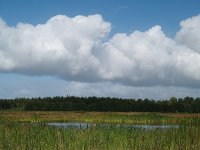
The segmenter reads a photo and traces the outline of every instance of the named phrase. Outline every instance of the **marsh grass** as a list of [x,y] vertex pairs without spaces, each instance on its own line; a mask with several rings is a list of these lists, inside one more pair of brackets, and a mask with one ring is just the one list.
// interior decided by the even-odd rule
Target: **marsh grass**
[[127,113],[119,112],[121,113],[115,112],[70,112],[38,111],[0,111],[0,118],[5,118],[11,121],[16,122],[33,122],[31,123],[38,122],[80,122],[101,123],[122,124],[192,124],[197,123],[195,124],[200,124],[200,116],[199,114],[195,114],[165,113],[137,113],[133,112]]
[[178,150],[182,149],[187,150],[200,150],[200,130],[199,126],[182,126],[179,128],[163,129],[147,130],[138,128],[109,126],[110,127],[96,127],[85,129],[68,128],[68,129],[52,127],[47,126],[43,125],[36,125],[26,124],[22,125],[10,123],[1,123],[0,128],[0,144],[1,142],[0,149],[18,150],[35,149],[47,149],[52,150],[59,149],[63,150],[68,149],[72,150],[83,149],[102,149],[117,150],[115,149],[123,150],[132,149],[143,150]]
[[[56,150],[105,150],[171,150],[200,150],[200,122],[198,114],[170,114],[148,113],[109,113],[87,112],[14,112],[5,112],[0,112],[0,149],[5,150]],[[95,126],[87,129],[67,128],[59,128],[51,126],[48,126],[44,123],[52,121],[79,121],[101,123],[111,123],[111,126]],[[179,128],[169,128],[163,129],[159,128],[151,130],[147,130],[143,128],[136,128],[129,126],[115,126],[114,123],[131,124],[179,124]]]

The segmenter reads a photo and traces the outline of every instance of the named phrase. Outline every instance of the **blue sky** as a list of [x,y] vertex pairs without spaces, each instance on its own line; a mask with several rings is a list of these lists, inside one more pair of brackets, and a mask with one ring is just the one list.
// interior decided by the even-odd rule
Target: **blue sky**
[[[56,68],[50,68],[55,65],[51,58],[36,63],[25,66],[19,67],[16,64],[23,59],[20,56],[24,56],[24,48],[17,43],[4,37],[0,37],[0,59],[4,58],[5,62],[10,61],[18,67],[6,69],[0,67],[0,97],[5,98],[22,97],[53,96],[58,95],[63,96],[67,95],[90,96],[102,96],[125,97],[143,98],[147,97],[152,98],[168,98],[172,96],[182,97],[187,96],[200,96],[200,87],[193,85],[193,83],[200,83],[198,69],[198,65],[183,61],[174,66],[169,63],[173,61],[182,60],[183,55],[190,51],[195,51],[195,53],[188,53],[189,59],[199,61],[199,55],[194,55],[197,53],[199,46],[191,47],[191,42],[184,39],[189,35],[193,36],[189,39],[195,39],[197,43],[200,38],[193,33],[188,33],[189,24],[196,23],[194,29],[199,22],[200,7],[200,1],[192,0],[156,0],[152,1],[148,0],[103,0],[99,1],[95,0],[76,1],[62,0],[52,1],[54,0],[21,0],[17,1],[9,0],[0,0],[0,17],[7,25],[4,27],[0,28],[0,33],[7,28],[13,28],[17,31],[20,28],[19,33],[24,29],[27,23],[36,26],[39,24],[46,24],[49,19],[58,15],[66,16],[70,18],[74,18],[79,15],[87,17],[91,15],[99,14],[103,20],[97,16],[92,17],[97,19],[102,27],[96,28],[106,33],[103,37],[96,35],[102,44],[90,48],[92,61],[82,66],[79,66],[85,58],[85,54],[80,54],[80,60],[74,60],[79,53],[69,59],[79,64],[74,65],[81,70],[74,74],[74,70],[63,72]],[[125,45],[130,52],[127,52],[127,56],[134,53],[138,55],[136,59],[133,55],[127,63],[135,59],[127,68],[125,56],[117,55],[127,50],[120,45],[117,49],[116,45],[123,41],[124,35],[117,36],[119,32],[127,35],[126,39],[133,40],[134,45]],[[140,47],[148,41],[155,43],[154,40],[159,43],[157,39],[166,40],[166,42],[171,44],[168,48],[155,45],[151,46],[147,45],[143,52],[135,50],[135,47],[141,40]],[[143,59],[139,55],[140,54],[150,60],[145,63],[151,64],[146,70],[132,67],[136,64],[139,66],[146,67],[143,63]],[[91,63],[93,63],[93,52],[95,57],[103,66],[99,66],[99,70],[92,69]],[[174,49],[178,51],[171,56],[164,57],[166,53],[160,55],[162,49],[168,50],[169,49]],[[40,49],[33,49],[31,50],[38,53],[29,61],[37,62],[34,57],[43,58],[43,55],[39,55]],[[184,27],[180,27],[180,22],[197,15],[195,21],[186,21]],[[10,30],[6,35],[18,38],[23,38]],[[156,56],[164,56],[161,60],[157,61],[152,58]],[[135,32],[136,30],[140,31],[141,35],[134,34],[133,38],[129,35]],[[64,68],[59,60],[55,60],[55,64]],[[13,43],[13,47],[18,47],[18,49],[12,48],[6,42],[8,41]],[[25,25],[21,28],[15,27],[20,22]],[[162,66],[160,70],[155,70],[161,66],[155,65],[167,62]],[[150,56],[151,47],[156,51]],[[81,29],[80,32],[89,32],[89,27],[87,30]],[[102,52],[99,56],[100,47],[106,51]],[[117,52],[109,48],[116,46]],[[109,58],[118,57],[120,58],[113,61]],[[97,37],[87,37],[93,41]],[[52,31],[47,30],[46,33],[51,35]],[[48,40],[59,38],[58,35]],[[159,88],[161,95],[156,94]],[[177,50],[183,48],[184,53]],[[78,67],[85,67],[90,69],[81,69]],[[68,44],[68,41],[64,41],[63,45]],[[141,77],[140,78],[139,74],[147,74]],[[53,63],[46,67],[46,63]],[[31,46],[25,43],[26,48]],[[18,57],[16,50],[21,54]],[[149,37],[152,33],[156,36]],[[70,60],[63,63],[69,64]],[[91,21],[91,27],[95,22]],[[174,74],[168,78],[168,74]],[[192,70],[194,75],[189,74]],[[6,51],[10,52],[8,57]],[[82,36],[83,41],[86,35]],[[55,42],[53,46],[57,47]],[[110,68],[104,67],[109,65]],[[123,71],[128,73],[122,74]],[[56,22],[56,18],[52,21]],[[182,69],[185,67],[190,69]],[[72,31],[75,30],[72,26]],[[44,39],[43,43],[47,42]],[[22,37],[28,39],[29,37]],[[69,70],[70,67],[65,69]],[[61,19],[66,20],[62,17]]]
[[108,0],[110,1],[104,0],[99,1],[95,0],[87,0],[83,1],[79,0],[75,1],[65,0],[56,0],[58,1],[50,0],[21,0],[17,1],[9,0],[0,0],[0,14],[3,19],[11,26],[15,25],[19,22],[25,22],[30,23],[35,25],[37,24],[46,22],[50,17],[60,14],[66,15],[72,17],[78,15],[82,15],[101,14],[105,19],[112,23],[113,29],[112,33],[119,32],[124,32],[129,33],[135,30],[139,30],[144,31],[153,26],[158,24],[162,26],[167,33],[167,34],[174,35],[179,28],[179,22],[184,19],[199,14],[199,8],[200,2],[195,0],[156,0],[152,1],[146,0]]

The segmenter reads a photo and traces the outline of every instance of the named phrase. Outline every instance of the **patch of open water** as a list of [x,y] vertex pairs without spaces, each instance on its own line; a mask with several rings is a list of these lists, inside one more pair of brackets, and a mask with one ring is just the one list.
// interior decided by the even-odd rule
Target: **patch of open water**
[[72,128],[70,127],[81,129],[85,129],[93,127],[121,127],[138,128],[150,130],[155,129],[166,129],[175,128],[179,128],[179,125],[142,125],[126,124],[106,124],[94,123],[90,123],[74,122],[50,122],[52,123],[47,123],[48,126],[51,126],[65,128]]

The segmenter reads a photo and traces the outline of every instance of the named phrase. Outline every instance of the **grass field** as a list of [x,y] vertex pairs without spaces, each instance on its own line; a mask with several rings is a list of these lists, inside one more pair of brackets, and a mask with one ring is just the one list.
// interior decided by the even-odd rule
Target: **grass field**
[[[178,114],[146,113],[131,113],[87,112],[41,112],[7,111],[0,111],[0,149],[5,150],[24,150],[28,149],[33,150],[43,149],[56,150],[63,150],[67,149],[72,150],[96,149],[127,150],[127,149],[134,150],[183,150],[200,150],[200,118],[199,114]],[[98,127],[98,126],[86,129],[68,128],[68,129],[49,126],[45,125],[45,122],[91,122],[95,123],[130,124],[178,124],[179,128],[158,129],[148,130],[142,128],[138,128],[119,126]]]
[[192,124],[196,123],[196,124],[200,123],[200,114],[172,113],[153,113],[131,112],[67,112],[47,111],[0,111],[0,118],[3,118],[13,122],[70,122],[83,122],[104,123],[109,123],[118,124],[122,123],[129,124]]

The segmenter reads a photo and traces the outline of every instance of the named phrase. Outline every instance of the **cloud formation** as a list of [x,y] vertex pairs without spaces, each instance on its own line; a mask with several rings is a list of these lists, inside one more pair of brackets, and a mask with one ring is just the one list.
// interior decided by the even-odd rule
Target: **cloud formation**
[[26,74],[45,75],[54,75],[67,78],[81,76],[89,72],[93,72],[95,68],[100,64],[99,60],[92,53],[95,46],[110,30],[110,23],[104,21],[100,15],[94,15],[86,17],[84,16],[78,16],[71,18],[64,16],[59,15],[51,18],[44,24],[40,24],[36,26],[29,24],[20,23],[15,27],[11,27],[7,26],[3,20],[0,20],[0,71],[5,72],[17,72]]
[[0,72],[11,72],[29,75],[48,75],[60,77],[70,81],[95,82],[103,81],[116,82],[120,84],[135,86],[183,86],[200,87],[200,32],[199,28],[200,24],[200,15],[185,20],[180,23],[181,27],[174,38],[170,38],[165,35],[160,26],[157,25],[144,32],[136,31],[128,35],[125,33],[117,33],[105,42],[111,29],[111,23],[104,21],[101,15],[79,16],[72,18],[60,15],[51,18],[44,24],[39,24],[35,26],[25,23],[20,23],[13,27],[9,26],[0,18]]

